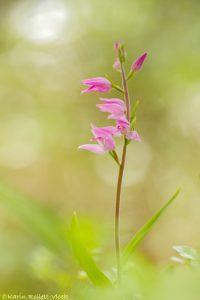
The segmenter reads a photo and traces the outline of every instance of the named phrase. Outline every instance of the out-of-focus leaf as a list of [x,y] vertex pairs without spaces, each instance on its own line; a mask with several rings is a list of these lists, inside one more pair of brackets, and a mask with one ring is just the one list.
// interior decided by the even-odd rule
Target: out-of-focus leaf
[[25,196],[21,193],[15,189],[11,187],[1,183],[0,186],[0,203],[3,204],[6,209],[20,219],[21,222],[25,223],[26,227],[38,238],[49,247],[55,251],[58,251],[64,253],[66,250],[66,246],[69,246],[63,224],[61,224],[60,220],[52,212],[37,201],[30,197]]
[[120,164],[119,159],[117,154],[115,150],[110,151],[108,152],[110,155],[115,161],[119,166]]
[[178,245],[177,246],[173,246],[173,249],[183,258],[190,260],[198,260],[199,258],[197,251],[193,248],[188,246]]
[[74,255],[79,262],[79,263],[82,268],[87,274],[91,281],[95,286],[101,286],[110,284],[109,280],[101,270],[99,269],[94,260],[83,244],[80,234],[80,229],[78,219],[76,213],[74,213],[72,218],[71,229],[71,239],[72,247]]
[[147,222],[136,234],[128,244],[124,251],[122,255],[122,261],[125,262],[131,254],[136,248],[148,233],[156,221],[157,221],[167,208],[168,206],[172,204],[172,203],[176,198],[180,192],[180,189],[178,189],[175,193],[166,203],[159,211],[150,218]]
[[139,106],[139,100],[137,100],[134,105],[131,113],[130,124],[131,122],[131,126],[133,129],[133,123],[136,116],[136,113]]

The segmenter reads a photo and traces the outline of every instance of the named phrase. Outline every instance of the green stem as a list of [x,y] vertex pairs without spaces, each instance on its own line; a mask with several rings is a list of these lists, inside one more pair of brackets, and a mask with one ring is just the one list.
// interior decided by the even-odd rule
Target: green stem
[[[124,138],[123,150],[122,155],[121,161],[119,169],[117,185],[116,201],[115,218],[115,247],[117,263],[117,271],[118,281],[120,284],[121,278],[121,268],[120,247],[120,211],[121,193],[123,177],[126,158],[127,147],[126,138]],[[122,84],[123,85],[124,93],[124,99],[126,103],[127,110],[126,115],[128,120],[130,121],[130,111],[131,109],[127,83],[125,71],[122,62],[121,64]]]
[[121,162],[119,169],[117,186],[116,201],[115,220],[115,246],[116,252],[117,266],[117,270],[118,282],[122,281],[121,280],[121,267],[120,248],[120,208],[121,192],[123,176],[124,169],[126,156],[126,150],[127,146],[125,141],[123,147],[122,159]]
[[124,93],[124,99],[126,103],[127,110],[126,117],[127,115],[127,120],[130,121],[130,113],[131,111],[130,102],[128,88],[126,77],[126,76],[123,64],[121,64],[121,70],[122,78],[122,82]]

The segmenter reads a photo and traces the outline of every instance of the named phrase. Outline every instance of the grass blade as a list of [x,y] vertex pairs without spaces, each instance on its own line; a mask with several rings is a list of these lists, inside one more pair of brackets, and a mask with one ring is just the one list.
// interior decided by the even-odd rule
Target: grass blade
[[148,233],[154,224],[177,197],[179,195],[180,191],[180,189],[178,189],[171,198],[167,201],[163,207],[148,220],[146,224],[144,224],[142,228],[138,231],[131,241],[129,242],[124,251],[122,255],[122,261],[125,262],[132,253],[133,253],[136,248]]
[[0,187],[0,202],[3,206],[23,223],[30,232],[44,244],[53,250],[60,253],[66,253],[66,246],[69,247],[69,243],[67,239],[67,235],[64,229],[64,225],[60,221],[50,210],[45,207],[38,201],[33,198],[25,196],[16,189],[5,184],[1,182]]
[[95,262],[92,257],[83,244],[80,235],[80,231],[78,219],[76,213],[74,213],[72,218],[71,229],[71,239],[72,247],[74,255],[79,262],[79,263],[82,268],[87,274],[91,281],[95,286],[101,286],[110,284],[109,280],[104,274],[97,266]]
[[132,110],[131,115],[131,116],[130,120],[131,126],[134,119],[135,119],[137,110],[139,106],[139,101],[138,99],[135,103],[135,104]]

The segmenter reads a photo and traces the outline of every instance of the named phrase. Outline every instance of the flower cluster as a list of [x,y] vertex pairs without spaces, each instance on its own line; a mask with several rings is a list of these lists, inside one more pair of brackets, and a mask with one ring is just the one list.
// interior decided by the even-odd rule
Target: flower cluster
[[[100,109],[100,111],[109,113],[108,119],[114,119],[116,122],[116,126],[97,127],[91,124],[91,131],[93,135],[92,141],[97,142],[94,144],[86,144],[79,146],[79,149],[83,149],[100,154],[104,154],[107,151],[111,151],[115,149],[115,143],[113,137],[122,135],[126,137],[127,140],[133,140],[140,141],[140,137],[136,131],[131,131],[130,127],[130,123],[126,117],[126,106],[124,100],[113,98],[109,99],[105,98],[99,98],[104,103],[95,105]],[[98,89],[105,88],[104,82],[102,78],[98,81],[92,79],[88,79],[87,82],[88,84],[91,83],[92,89]],[[105,82],[107,85],[107,81],[105,78]],[[94,81],[96,85],[94,87]]]
[[[130,121],[127,117],[127,108],[126,103],[124,100],[116,98],[99,98],[102,103],[96,104],[96,107],[100,109],[101,112],[105,112],[109,114],[107,118],[115,121],[115,126],[97,127],[91,124],[91,130],[93,137],[91,141],[95,143],[85,144],[78,147],[80,149],[84,149],[99,154],[103,154],[108,151],[115,151],[115,143],[114,138],[118,136],[122,136],[128,141],[134,140],[136,141],[140,141],[140,137],[138,133],[134,130],[132,130]],[[87,88],[81,92],[81,94],[89,92],[109,92],[115,85],[107,79],[103,77],[96,77],[93,78],[82,80],[82,82]],[[131,77],[133,72],[139,71],[147,55],[148,54],[144,53],[132,64],[131,69]],[[120,59],[117,54],[118,50],[121,46],[120,42],[115,44],[116,55],[117,57],[114,64],[114,68],[120,71],[120,65],[121,67]],[[126,56],[125,51],[122,55]]]

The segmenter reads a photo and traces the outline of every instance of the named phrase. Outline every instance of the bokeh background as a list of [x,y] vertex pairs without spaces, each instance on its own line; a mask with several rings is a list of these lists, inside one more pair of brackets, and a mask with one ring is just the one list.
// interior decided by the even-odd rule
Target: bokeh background
[[[86,143],[90,140],[90,122],[100,126],[107,124],[106,114],[101,114],[95,106],[99,95],[95,94],[80,95],[82,88],[80,80],[86,78],[108,74],[120,85],[120,75],[111,68],[115,58],[113,43],[119,40],[125,43],[127,54],[127,71],[134,59],[144,51],[148,51],[148,58],[143,68],[129,84],[132,101],[139,99],[140,103],[137,119],[137,128],[142,138],[142,143],[132,143],[129,147],[125,174],[121,213],[121,224],[122,244],[126,243],[133,234],[173,193],[180,186],[182,191],[178,199],[162,218],[142,244],[140,250],[148,260],[158,265],[168,262],[173,253],[172,245],[183,244],[199,248],[200,220],[199,216],[200,174],[199,154],[200,150],[200,41],[199,37],[200,17],[200,1],[128,0],[119,1],[75,0],[54,0],[16,1],[0,1],[0,174],[1,178],[0,199],[0,291],[48,291],[52,289],[52,279],[57,271],[59,283],[70,282],[70,275],[74,270],[73,263],[69,255],[64,271],[57,266],[52,270],[51,262],[55,260],[54,254],[47,248],[45,238],[39,235],[36,226],[43,226],[43,218],[34,205],[41,207],[44,214],[49,213],[53,219],[44,224],[53,231],[55,218],[65,224],[66,236],[73,211],[77,211],[83,221],[91,247],[99,247],[110,254],[114,246],[113,236],[115,195],[117,168],[108,155],[100,156],[87,152],[77,150],[78,145]],[[18,190],[25,198],[24,207],[18,195]],[[111,91],[108,97],[117,96],[117,92]],[[71,252],[66,246],[66,255]],[[64,250],[65,244],[59,245]],[[15,191],[9,194],[14,186]]]

